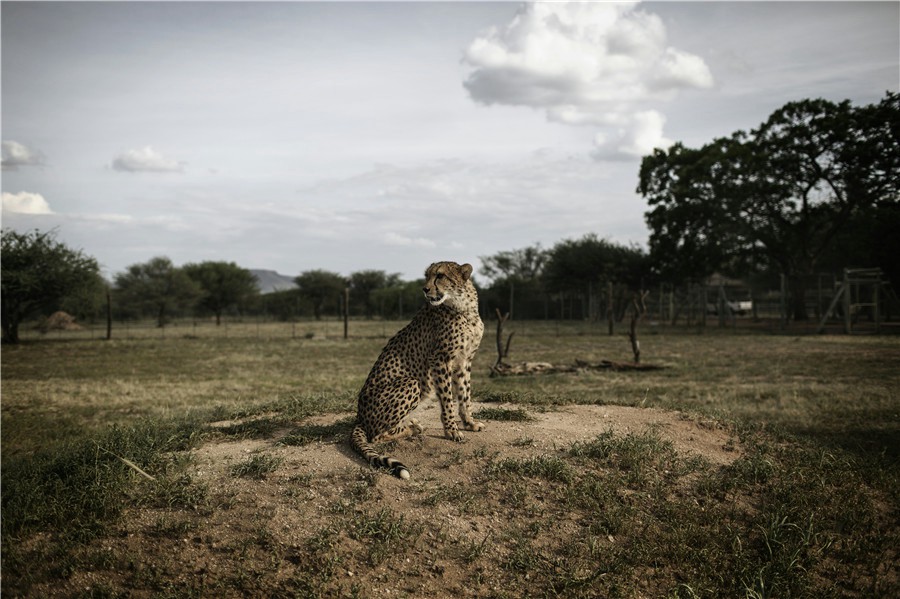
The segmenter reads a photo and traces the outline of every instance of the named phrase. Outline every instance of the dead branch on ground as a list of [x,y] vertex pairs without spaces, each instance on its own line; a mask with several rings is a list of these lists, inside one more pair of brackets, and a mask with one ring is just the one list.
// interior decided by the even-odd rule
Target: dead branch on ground
[[491,372],[490,376],[494,376],[497,374],[501,374],[503,370],[511,367],[502,360],[508,357],[511,342],[514,332],[511,332],[507,338],[505,346],[504,346],[502,337],[503,335],[503,325],[508,319],[510,315],[508,311],[505,315],[500,312],[499,308],[496,309],[497,321],[496,341],[498,356],[497,361],[491,368]]
[[652,371],[664,369],[664,366],[629,362],[618,362],[607,360],[601,360],[598,364],[576,359],[573,365],[556,365],[546,362],[524,362],[516,364],[503,363],[492,368],[491,376],[511,376],[534,375],[562,373],[574,373],[603,370],[620,371]]
[[640,345],[636,333],[637,324],[642,318],[647,311],[645,300],[650,291],[642,291],[639,293],[635,293],[631,303],[631,314],[629,336],[634,356],[634,364],[640,364]]
[[609,360],[601,360],[598,364],[576,359],[573,365],[556,365],[546,362],[522,362],[518,364],[510,364],[503,360],[508,357],[511,339],[514,333],[510,333],[504,346],[502,333],[503,325],[509,317],[508,313],[504,315],[497,309],[497,327],[496,340],[498,355],[497,362],[490,368],[490,376],[506,376],[529,375],[561,373],[574,373],[601,370],[624,371],[650,371],[664,369],[664,366],[640,363],[640,346],[636,332],[638,323],[647,312],[646,301],[649,291],[643,291],[635,294],[630,306],[631,312],[630,330],[628,336],[630,340],[634,357],[634,362],[617,362]]

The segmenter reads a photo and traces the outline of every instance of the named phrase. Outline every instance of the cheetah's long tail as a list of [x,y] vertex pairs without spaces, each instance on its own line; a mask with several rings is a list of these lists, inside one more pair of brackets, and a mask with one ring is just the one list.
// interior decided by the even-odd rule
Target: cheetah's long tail
[[365,429],[361,424],[357,423],[351,435],[351,445],[358,453],[368,461],[371,466],[388,469],[392,474],[404,480],[410,478],[410,474],[407,468],[403,463],[396,459],[380,455],[369,442]]

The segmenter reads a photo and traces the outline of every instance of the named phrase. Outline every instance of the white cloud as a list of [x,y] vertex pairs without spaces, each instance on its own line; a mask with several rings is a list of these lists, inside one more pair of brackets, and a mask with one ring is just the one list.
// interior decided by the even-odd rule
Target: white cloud
[[598,133],[595,137],[594,142],[596,149],[592,155],[598,159],[616,160],[633,158],[650,154],[656,148],[668,148],[674,141],[663,136],[663,130],[666,120],[665,116],[654,110],[636,112],[629,116],[628,120],[615,130],[615,135],[611,136],[604,133]]
[[658,66],[649,82],[649,89],[664,92],[690,88],[705,89],[712,87],[713,79],[711,72],[703,59],[697,56],[669,47],[661,58]]
[[413,238],[402,235],[395,232],[388,232],[385,236],[384,240],[388,245],[406,247],[413,247],[432,248],[438,245],[432,240],[421,237]]
[[44,157],[42,153],[35,151],[16,141],[10,140],[2,141],[2,170],[17,170],[19,166],[39,166],[44,164]]
[[106,224],[118,226],[121,225],[129,225],[135,223],[136,219],[130,215],[111,213],[103,213],[76,217],[88,221],[95,222],[101,224]]
[[149,146],[138,149],[134,149],[122,152],[114,158],[111,167],[115,170],[123,172],[155,172],[159,173],[184,171],[184,163],[166,158]]
[[43,215],[47,215],[54,214],[46,200],[40,194],[23,191],[15,194],[7,192],[2,192],[2,207],[3,211],[20,214]]
[[663,115],[655,110],[647,110],[646,105],[671,100],[680,90],[710,88],[713,84],[712,74],[702,58],[667,45],[665,26],[659,16],[636,9],[637,3],[537,3],[524,5],[509,24],[502,28],[493,27],[470,43],[463,60],[474,68],[464,83],[472,99],[479,103],[513,105],[544,109],[549,120],[572,125],[590,125],[615,129],[614,136],[603,134],[597,137],[609,145],[598,155],[626,157],[639,156],[656,147],[672,143],[662,135]]

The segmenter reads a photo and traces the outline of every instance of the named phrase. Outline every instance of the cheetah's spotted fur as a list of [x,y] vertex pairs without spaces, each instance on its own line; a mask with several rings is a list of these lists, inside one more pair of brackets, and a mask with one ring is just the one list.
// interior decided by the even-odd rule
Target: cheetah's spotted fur
[[479,316],[477,294],[471,280],[472,265],[438,261],[427,268],[423,290],[427,301],[408,325],[390,339],[375,363],[359,394],[357,422],[351,437],[351,445],[373,466],[386,468],[401,478],[409,478],[409,471],[400,461],[379,454],[373,447],[373,443],[420,434],[424,430],[415,419],[403,424],[403,419],[425,398],[437,396],[441,406],[441,418],[446,437],[458,442],[462,440],[454,413],[459,403],[459,415],[464,428],[471,431],[483,431],[484,425],[471,417],[471,365],[485,328]]

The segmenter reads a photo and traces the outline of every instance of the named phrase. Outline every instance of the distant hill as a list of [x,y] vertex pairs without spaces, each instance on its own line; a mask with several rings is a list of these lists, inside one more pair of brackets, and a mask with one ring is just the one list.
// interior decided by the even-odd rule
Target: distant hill
[[259,269],[248,269],[256,279],[261,293],[264,294],[297,288],[293,278],[277,273],[276,271]]

